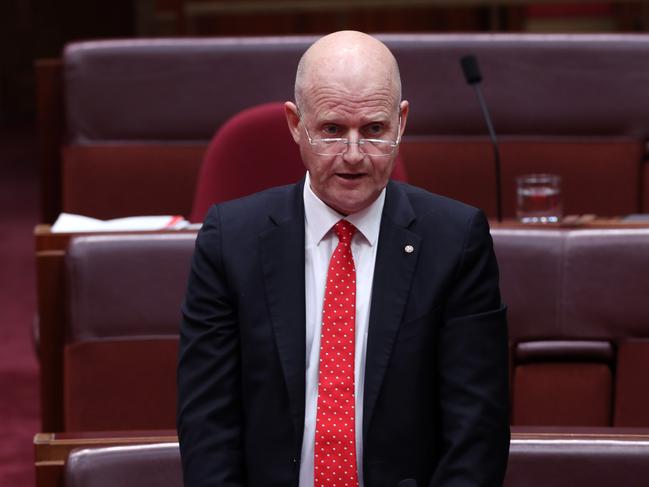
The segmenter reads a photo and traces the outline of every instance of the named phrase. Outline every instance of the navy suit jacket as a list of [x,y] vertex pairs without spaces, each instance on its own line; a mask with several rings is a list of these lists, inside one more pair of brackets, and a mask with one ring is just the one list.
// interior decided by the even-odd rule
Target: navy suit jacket
[[[365,487],[395,487],[402,478],[416,479],[420,486],[501,486],[509,449],[507,346],[506,318],[498,287],[498,271],[486,219],[480,210],[405,184],[389,182],[382,216],[373,284],[366,360],[363,429]],[[178,428],[186,487],[221,486],[297,486],[304,421],[305,399],[305,249],[303,181],[211,207],[198,236],[183,310],[178,369]],[[403,249],[409,244],[415,249],[409,253]]]

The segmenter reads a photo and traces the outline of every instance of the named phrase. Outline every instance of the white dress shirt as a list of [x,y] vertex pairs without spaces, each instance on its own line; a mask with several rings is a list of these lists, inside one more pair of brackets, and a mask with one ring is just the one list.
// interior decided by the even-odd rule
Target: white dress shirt
[[355,365],[354,369],[355,391],[355,430],[358,474],[359,484],[363,487],[362,456],[363,452],[362,435],[363,403],[366,349],[373,278],[380,224],[385,198],[385,188],[370,206],[359,212],[344,217],[321,201],[311,190],[309,176],[307,172],[303,195],[305,211],[305,287],[306,309],[306,385],[304,433],[301,454],[299,487],[314,487],[314,450],[319,370],[319,360],[322,312],[326,280],[330,258],[339,241],[331,227],[343,218],[353,224],[357,230],[352,240],[352,253],[356,269]]

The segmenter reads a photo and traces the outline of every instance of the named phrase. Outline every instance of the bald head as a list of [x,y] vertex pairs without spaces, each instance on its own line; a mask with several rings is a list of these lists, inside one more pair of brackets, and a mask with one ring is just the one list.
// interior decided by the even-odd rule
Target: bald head
[[396,59],[385,45],[373,37],[363,33],[354,31],[339,31],[323,37],[310,46],[300,60],[297,71],[295,85],[295,98],[297,105],[303,109],[308,109],[310,104],[310,96],[323,86],[344,86],[355,92],[361,91],[378,87],[382,90],[388,90],[396,106],[401,98],[401,81]]
[[387,47],[376,39],[360,32],[342,31],[321,38],[306,51],[299,63],[295,88],[295,103],[287,101],[284,106],[288,126],[294,140],[299,146],[302,159],[308,171],[310,188],[321,201],[342,215],[347,215],[366,209],[376,200],[387,185],[396,160],[397,148],[404,130],[409,110],[409,103],[401,98],[401,84],[396,60]]

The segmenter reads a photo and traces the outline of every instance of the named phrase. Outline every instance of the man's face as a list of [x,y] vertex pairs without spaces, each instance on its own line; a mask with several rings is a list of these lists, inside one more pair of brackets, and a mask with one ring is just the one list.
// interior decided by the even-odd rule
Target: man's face
[[[379,138],[396,142],[404,125],[408,106],[406,101],[399,104],[391,85],[378,87],[375,82],[356,89],[341,83],[330,83],[322,86],[315,86],[305,97],[304,106],[299,107],[300,117],[288,117],[295,140],[299,145],[303,161],[310,174],[311,189],[325,203],[343,215],[358,212],[374,202],[388,182],[394,166],[397,150],[390,155],[378,156],[365,155],[354,142],[362,138]],[[307,137],[305,127],[312,139],[323,138],[345,138],[352,142],[342,155],[324,155],[316,154]],[[402,123],[399,127],[400,111]]]

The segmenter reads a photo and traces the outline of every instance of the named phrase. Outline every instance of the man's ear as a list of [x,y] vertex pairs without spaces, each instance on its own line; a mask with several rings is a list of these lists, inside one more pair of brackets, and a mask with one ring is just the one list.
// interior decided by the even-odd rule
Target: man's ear
[[295,142],[299,144],[301,136],[301,131],[299,126],[300,120],[298,109],[296,105],[292,102],[288,101],[284,105],[284,109],[287,122],[290,131]]
[[401,137],[404,133],[409,112],[409,102],[406,100],[402,100],[400,103],[399,107],[401,119],[401,123],[399,135]]

